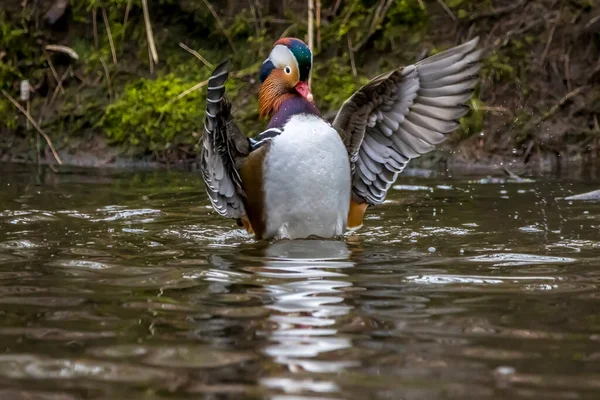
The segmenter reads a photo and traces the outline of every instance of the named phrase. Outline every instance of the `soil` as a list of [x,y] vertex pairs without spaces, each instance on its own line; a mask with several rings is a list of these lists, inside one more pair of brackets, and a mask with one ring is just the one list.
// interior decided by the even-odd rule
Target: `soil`
[[[355,58],[359,78],[373,76],[399,61],[414,61],[437,49],[451,46],[477,34],[481,36],[487,55],[477,101],[471,104],[476,110],[463,121],[463,129],[451,135],[438,151],[412,162],[414,166],[445,168],[451,171],[477,171],[502,174],[502,167],[509,166],[520,173],[554,173],[596,171],[600,154],[600,7],[597,3],[585,0],[495,0],[487,3],[464,0],[447,1],[452,16],[436,1],[425,1],[426,13],[423,21],[411,21],[409,31],[393,23],[398,9],[391,8],[373,32],[362,33],[376,17],[375,8],[385,5],[386,1],[353,0],[336,7],[337,1],[322,1],[323,48],[315,57],[315,63],[326,65],[334,60],[347,60],[347,47],[325,35],[329,27],[344,28],[342,19],[358,18],[348,9],[352,4],[367,5],[368,18],[361,20],[346,34],[364,43]],[[81,133],[58,132],[75,119],[62,114],[67,100],[59,100],[55,105],[41,109],[47,122],[41,126],[50,132],[64,164],[88,167],[134,167],[153,168],[168,167],[197,168],[195,139],[160,151],[116,142],[95,123],[81,123]],[[162,70],[148,76],[148,62],[141,59],[145,46],[144,29],[140,28],[137,35],[138,43],[133,43],[117,66],[111,94],[107,94],[99,62],[91,72],[83,62],[69,72],[85,86],[93,87],[104,100],[88,113],[99,120],[109,104],[120,99],[127,84],[132,78],[157,79]],[[89,23],[81,25],[77,11],[67,4],[62,15],[59,8],[65,1],[41,1],[28,23],[41,28],[27,37],[28,44],[56,42],[61,45],[75,47],[79,36],[93,43]],[[0,162],[56,164],[52,154],[19,111],[0,105],[0,113],[6,121],[16,120],[17,124],[0,124]],[[161,47],[173,46],[172,32],[182,28],[182,13],[189,13],[186,28],[193,19],[214,18],[201,5],[204,1],[164,1],[169,5],[154,13],[152,22]],[[277,23],[291,13],[299,19],[287,21],[293,34],[302,37],[306,28],[291,28],[304,23],[305,3],[271,0],[255,10],[265,22],[259,56],[287,25]],[[38,77],[32,80],[42,103],[56,91],[56,82],[48,64],[41,64],[36,76],[35,62],[22,59],[26,52],[16,52],[0,40],[0,63]],[[248,8],[231,0],[215,6],[222,24],[233,30],[239,10]],[[8,0],[0,24],[23,15],[22,1]],[[17,98],[20,80],[14,75],[0,75],[0,87]],[[239,109],[254,107],[247,99],[256,93],[256,81],[246,78],[247,93],[237,100]],[[68,56],[52,57],[59,75],[68,72]],[[114,1],[122,6],[110,8],[109,17],[121,20],[126,1]],[[143,24],[140,8],[131,9],[131,24]],[[242,34],[232,39],[241,49],[248,40],[248,51],[253,52],[248,39]],[[167,63],[156,67],[168,72],[177,70]],[[335,98],[328,105],[339,105],[344,100]],[[200,34],[196,27],[182,34]],[[31,58],[41,57],[40,52],[28,52]],[[203,28],[217,29],[218,25],[212,20],[212,26]],[[328,110],[327,116],[335,115],[335,110]],[[65,90],[70,93],[69,83],[65,82]],[[221,38],[223,48],[228,42]]]

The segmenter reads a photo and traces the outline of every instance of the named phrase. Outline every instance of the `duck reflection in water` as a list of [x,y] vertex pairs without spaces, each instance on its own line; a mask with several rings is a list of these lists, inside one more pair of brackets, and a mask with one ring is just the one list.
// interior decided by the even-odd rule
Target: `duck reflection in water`
[[253,269],[254,273],[271,281],[264,288],[273,301],[266,307],[274,311],[269,318],[273,325],[273,330],[260,332],[269,338],[269,343],[263,351],[277,363],[287,365],[291,372],[301,371],[316,372],[338,372],[346,368],[358,365],[356,361],[340,359],[340,354],[331,355],[331,352],[351,348],[352,344],[350,337],[339,332],[336,326],[336,318],[347,315],[353,307],[344,303],[344,294],[352,285],[345,271],[355,265],[350,258],[351,252],[345,242],[322,240],[277,241],[265,249],[265,262],[262,267]]

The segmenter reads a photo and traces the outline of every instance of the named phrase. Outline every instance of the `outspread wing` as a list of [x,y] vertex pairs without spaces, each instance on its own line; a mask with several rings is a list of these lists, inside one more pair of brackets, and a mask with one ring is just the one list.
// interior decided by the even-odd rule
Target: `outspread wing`
[[216,67],[208,81],[206,112],[202,148],[200,157],[202,173],[207,192],[214,209],[222,216],[238,219],[245,215],[241,179],[238,171],[250,151],[250,141],[239,129],[234,122],[231,113],[231,105],[225,97],[225,84],[229,75],[229,62],[225,61]]
[[458,120],[470,110],[466,104],[471,97],[478,80],[482,50],[477,50],[478,37],[468,42],[435,55],[415,64],[388,72],[375,78],[351,96],[344,104],[332,124],[339,131],[347,146],[353,166],[353,199],[359,203],[379,204],[384,201],[387,191],[410,160],[434,149],[436,145],[445,140],[447,134],[455,130],[459,125]]

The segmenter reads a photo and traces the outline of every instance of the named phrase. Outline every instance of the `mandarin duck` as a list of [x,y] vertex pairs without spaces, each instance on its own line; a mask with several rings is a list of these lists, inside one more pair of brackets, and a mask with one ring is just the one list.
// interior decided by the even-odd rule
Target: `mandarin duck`
[[366,207],[383,203],[389,189],[410,160],[431,151],[459,126],[458,120],[469,111],[468,103],[478,81],[482,51],[477,49],[478,38],[415,63],[377,76],[346,100],[332,124],[323,119],[313,100],[308,81],[312,65],[312,52],[304,42],[295,38],[283,38],[276,41],[268,57],[260,66],[259,113],[260,117],[271,117],[266,129],[252,140],[243,134],[232,117],[231,105],[224,95],[230,67],[228,60],[217,66],[208,81],[205,125],[200,160],[202,174],[210,201],[218,214],[234,219],[259,239],[306,238],[312,236],[326,238],[342,235],[346,229],[361,227]]

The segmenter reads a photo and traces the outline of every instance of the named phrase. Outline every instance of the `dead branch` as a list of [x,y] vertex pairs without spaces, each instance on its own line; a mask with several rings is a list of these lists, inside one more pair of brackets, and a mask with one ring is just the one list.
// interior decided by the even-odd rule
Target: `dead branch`
[[201,55],[196,51],[190,48],[184,44],[180,42],[179,45],[181,47],[197,58],[206,66],[211,69],[215,68],[214,67],[213,64],[208,61]]
[[60,91],[64,94],[64,90],[61,83],[60,79],[55,68],[54,67],[52,62],[49,56],[45,50],[43,50],[44,55],[48,63],[52,73],[57,83],[57,85]]
[[208,0],[203,0],[204,3],[207,7],[217,22],[218,25],[222,32],[226,37],[234,53],[238,53],[232,39],[227,31],[224,26],[220,18]]
[[541,117],[539,122],[546,120],[556,113],[567,101],[576,96],[580,94],[580,93],[589,87],[585,85],[575,89],[568,93],[556,104],[546,113]]
[[[308,32],[308,46],[314,54],[314,0],[308,0],[308,14],[307,18]],[[312,76],[309,76],[308,85],[310,89],[312,81]]]
[[92,20],[93,32],[95,48],[98,49],[99,47],[99,37],[97,27],[97,13],[96,9],[92,9]]
[[131,11],[132,3],[133,0],[128,0],[126,7],[125,14],[123,22],[123,33],[121,39],[121,48],[123,52],[123,44],[125,40],[125,35],[130,12]]
[[67,46],[61,45],[54,45],[50,44],[45,46],[45,50],[52,51],[61,52],[68,55],[72,58],[78,61],[79,57],[79,56],[76,51],[71,48]]
[[100,57],[100,60],[102,65],[104,69],[105,74],[107,81],[107,86],[109,94],[110,99],[112,100],[113,97],[111,80],[110,75],[107,64],[106,63],[102,57]]
[[352,50],[352,44],[350,36],[349,35],[347,36],[348,42],[348,50],[350,58],[352,71],[354,77],[357,77],[357,71],[354,57],[354,53]]
[[550,49],[550,46],[552,42],[557,25],[560,19],[561,14],[562,13],[558,12],[553,24],[545,47],[540,60],[540,66],[541,68],[544,64],[546,58]]
[[108,38],[114,64],[117,64],[117,57],[115,48],[112,35],[108,18],[106,11],[106,10],[103,6],[102,11],[102,13],[103,19],[107,33]]
[[62,161],[59,156],[54,147],[50,138],[41,128],[37,123],[25,109],[13,98],[3,89],[0,89],[2,93],[20,112],[24,114],[29,121],[35,128],[45,139],[54,157],[58,164],[62,165]]
[[565,61],[565,67],[564,65],[565,72],[565,76],[568,90],[571,91],[570,69],[570,55],[572,50],[572,46],[569,46],[569,47],[566,54]]
[[[62,83],[66,78],[68,74],[72,72],[72,66],[69,66],[65,72],[63,74],[60,79],[61,86],[62,88]],[[59,86],[57,86],[54,91],[52,96],[50,100],[49,106],[51,106],[54,102],[58,94],[59,90]]]
[[456,21],[457,19],[456,15],[455,15],[445,3],[443,0],[437,0],[437,1],[442,7],[446,13],[450,16],[453,21]]
[[[359,51],[370,39],[377,31],[378,27],[385,18],[387,12],[395,0],[381,0],[378,6],[375,11],[370,27],[367,33],[363,39],[359,43],[354,46],[352,50],[355,52]],[[351,8],[350,13],[353,12]]]
[[485,18],[491,18],[500,16],[509,13],[526,4],[526,0],[518,0],[514,4],[489,11],[473,14],[469,17],[469,21],[472,22],[478,19]]
[[509,41],[512,36],[519,35],[524,33],[532,29],[545,22],[545,18],[540,18],[534,21],[533,21],[522,28],[513,30],[507,32],[503,40],[499,37],[494,43],[495,48],[500,45],[505,46]]
[[143,12],[145,24],[147,39],[149,46],[150,53],[154,62],[154,63],[158,63],[159,60],[154,39],[151,22],[148,9],[147,0],[142,0]]
[[320,51],[321,49],[321,0],[316,0],[316,20],[317,40],[317,50]]

